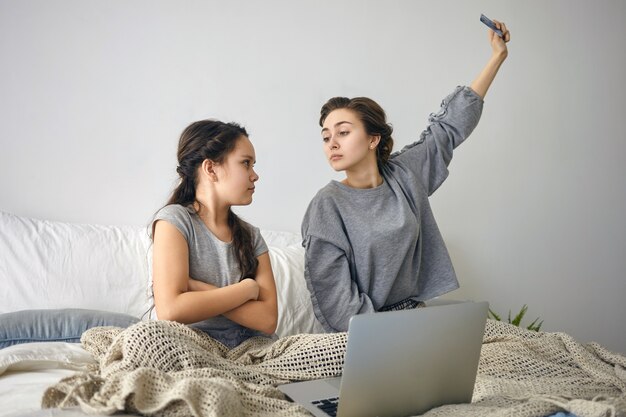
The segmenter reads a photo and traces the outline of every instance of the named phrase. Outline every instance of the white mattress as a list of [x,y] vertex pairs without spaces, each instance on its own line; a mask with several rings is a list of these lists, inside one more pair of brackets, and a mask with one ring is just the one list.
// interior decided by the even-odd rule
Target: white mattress
[[49,369],[47,370],[23,371],[12,371],[0,376],[0,416],[12,416],[39,415],[54,416],[61,415],[57,409],[55,414],[50,410],[41,410],[41,401],[44,391],[50,386],[54,384],[64,377],[72,375],[76,371],[64,369]]

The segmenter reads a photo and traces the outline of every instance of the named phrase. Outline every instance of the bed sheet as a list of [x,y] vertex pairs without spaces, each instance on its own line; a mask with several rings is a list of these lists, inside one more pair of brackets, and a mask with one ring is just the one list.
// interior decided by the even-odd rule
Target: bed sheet
[[72,375],[76,371],[67,369],[42,369],[30,371],[10,371],[0,376],[0,416],[5,417],[84,417],[88,415],[77,408],[67,409],[41,409],[41,401],[44,391],[64,377]]
[[59,342],[40,342],[38,343],[27,343],[11,346],[0,350],[0,417],[50,416],[67,417],[80,417],[88,415],[77,409],[57,409],[41,410],[41,401],[43,394],[47,388],[55,384],[61,379],[86,368],[95,362],[89,353],[84,350],[79,344]]

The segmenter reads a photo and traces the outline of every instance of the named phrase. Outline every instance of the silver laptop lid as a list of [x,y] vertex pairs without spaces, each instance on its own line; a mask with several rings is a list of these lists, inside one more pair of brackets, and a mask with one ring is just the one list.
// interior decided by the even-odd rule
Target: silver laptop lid
[[445,404],[471,402],[488,309],[488,302],[464,302],[455,304],[433,306],[420,309],[358,315],[351,319],[341,387],[338,413],[338,417],[387,416],[404,416],[420,414],[432,408]]

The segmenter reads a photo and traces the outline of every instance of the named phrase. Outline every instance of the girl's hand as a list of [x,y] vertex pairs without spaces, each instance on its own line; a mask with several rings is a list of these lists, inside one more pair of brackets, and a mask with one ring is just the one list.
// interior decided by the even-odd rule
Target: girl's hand
[[245,279],[238,283],[233,285],[241,285],[245,287],[248,292],[250,301],[251,300],[255,300],[254,301],[258,300],[260,289],[259,285],[255,279]]
[[510,41],[511,36],[505,24],[496,20],[493,20],[497,28],[501,30],[504,36],[501,38],[493,31],[490,29],[488,29],[488,37],[492,48],[493,54],[498,56],[505,57],[508,55],[508,51],[506,43]]

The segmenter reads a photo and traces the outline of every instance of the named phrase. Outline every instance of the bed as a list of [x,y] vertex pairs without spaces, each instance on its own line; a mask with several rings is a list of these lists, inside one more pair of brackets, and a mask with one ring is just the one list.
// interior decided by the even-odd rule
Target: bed
[[[68,401],[71,407],[42,408],[42,395],[63,378],[79,375],[96,375],[103,370],[102,357],[112,345],[96,348],[79,343],[81,336],[89,335],[98,340],[104,335],[128,332],[146,322],[151,322],[150,241],[145,227],[74,224],[34,219],[0,212],[0,252],[3,256],[0,268],[0,416],[84,416],[89,407]],[[569,416],[624,415],[626,408],[626,358],[608,351],[597,345],[583,346],[564,334],[531,333],[500,323],[489,321],[481,356],[482,372],[472,408],[461,410],[464,415],[550,415]],[[321,333],[321,325],[315,320],[303,275],[304,254],[299,234],[261,230],[270,250],[270,257],[277,285],[279,308],[277,335],[295,345],[306,342],[311,345],[309,334]],[[271,389],[261,392],[260,401],[272,401],[272,408],[244,409],[247,415],[275,415],[270,410],[280,410],[280,415],[306,415],[303,410],[291,405]],[[458,415],[459,410],[444,407],[430,411],[428,416]],[[498,389],[505,385],[525,394],[516,399]],[[574,391],[550,391],[546,386],[567,386],[568,382],[577,387]],[[226,415],[214,404],[208,413],[194,411],[195,415]],[[255,389],[254,384],[234,391],[244,397]],[[319,335],[318,346],[331,340]],[[139,415],[128,410],[119,415]],[[533,374],[524,373],[533,364]],[[101,407],[90,409],[96,416]],[[524,412],[510,414],[516,407]]]

